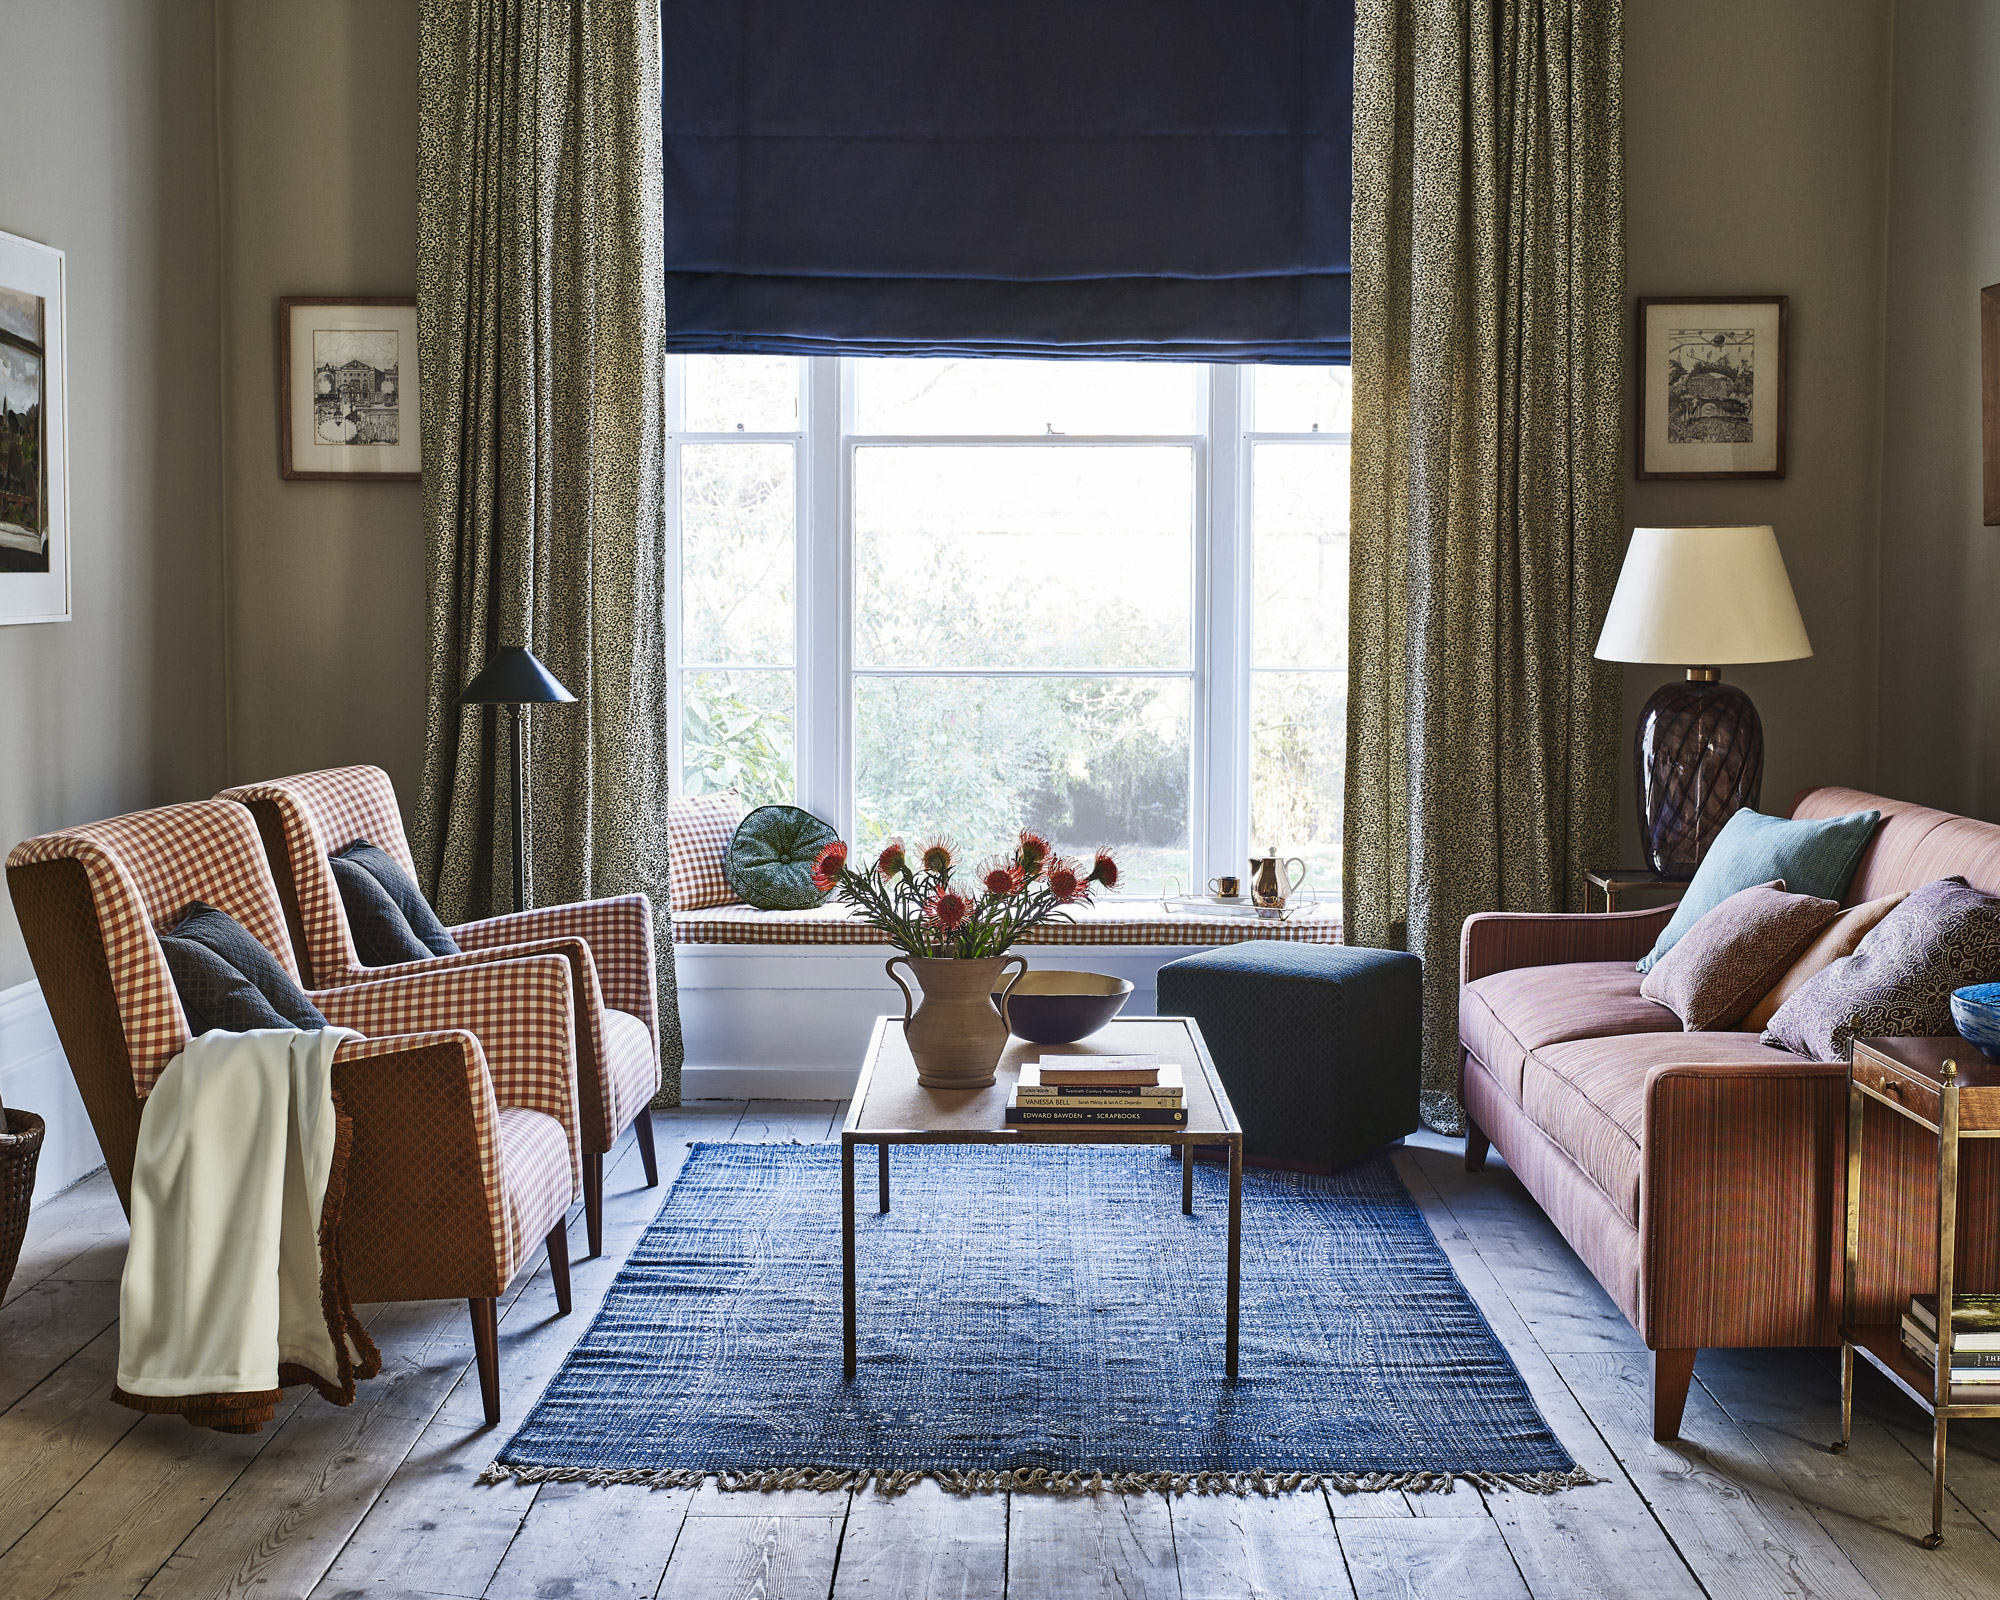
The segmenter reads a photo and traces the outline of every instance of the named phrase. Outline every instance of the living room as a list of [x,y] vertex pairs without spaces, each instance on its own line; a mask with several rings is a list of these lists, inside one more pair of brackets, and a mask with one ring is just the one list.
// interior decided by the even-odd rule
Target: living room
[[2000,1252],[1981,986],[2000,978],[2000,741],[1982,605],[2000,589],[2000,111],[2000,15],[1979,0],[1114,6],[969,17],[911,5],[682,7],[671,0],[0,0],[0,674],[0,849],[0,1594],[870,1595],[1988,1594],[2000,1552]]

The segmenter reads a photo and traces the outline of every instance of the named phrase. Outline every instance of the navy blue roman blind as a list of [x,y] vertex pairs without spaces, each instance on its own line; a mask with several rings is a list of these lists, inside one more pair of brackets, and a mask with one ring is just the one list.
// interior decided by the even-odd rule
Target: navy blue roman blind
[[662,0],[668,348],[782,353],[1055,355],[1337,362],[1348,360],[1353,0]]

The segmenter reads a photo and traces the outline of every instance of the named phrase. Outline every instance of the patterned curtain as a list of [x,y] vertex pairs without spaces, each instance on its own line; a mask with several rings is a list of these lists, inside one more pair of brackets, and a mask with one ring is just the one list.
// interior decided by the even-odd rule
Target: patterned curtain
[[1621,717],[1617,669],[1592,658],[1623,538],[1622,7],[1614,0],[1361,0],[1357,18],[1354,173],[1354,376],[1349,715],[1344,854],[1344,935],[1355,944],[1410,949],[1426,963],[1424,1118],[1442,1131],[1457,1132],[1457,998],[1459,929],[1472,911],[1582,909],[1582,867],[1612,859]]
[[426,769],[416,828],[418,859],[447,922],[512,909],[511,762],[505,712],[459,706],[459,695],[497,644],[527,644],[578,698],[578,704],[534,707],[528,715],[530,905],[645,891],[655,908],[665,1101],[677,1101],[682,1053],[668,912],[664,465],[663,252],[658,5],[647,0],[424,0],[421,25],[418,277],[430,617]]

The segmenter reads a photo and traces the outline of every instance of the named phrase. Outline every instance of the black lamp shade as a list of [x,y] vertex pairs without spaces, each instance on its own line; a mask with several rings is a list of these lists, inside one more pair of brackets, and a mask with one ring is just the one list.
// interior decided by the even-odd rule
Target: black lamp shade
[[526,647],[502,645],[494,649],[486,665],[462,694],[460,703],[512,705],[573,702],[575,698]]

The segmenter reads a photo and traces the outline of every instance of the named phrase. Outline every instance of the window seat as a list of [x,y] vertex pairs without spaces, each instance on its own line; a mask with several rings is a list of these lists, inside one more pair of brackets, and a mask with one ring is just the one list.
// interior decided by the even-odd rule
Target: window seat
[[[1157,899],[1101,900],[1068,913],[1073,920],[1052,920],[1027,932],[1016,942],[1022,946],[1103,946],[1202,947],[1257,940],[1339,944],[1341,925],[1337,906],[1303,907],[1283,921],[1236,916],[1166,913]],[[675,945],[842,946],[891,946],[888,937],[855,918],[847,907],[833,902],[807,911],[764,911],[740,903],[673,914]]]

